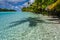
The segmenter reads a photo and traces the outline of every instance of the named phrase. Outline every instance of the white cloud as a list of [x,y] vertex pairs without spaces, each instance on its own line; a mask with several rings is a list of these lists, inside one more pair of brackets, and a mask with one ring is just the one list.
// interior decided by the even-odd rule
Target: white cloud
[[31,5],[35,0],[30,0],[31,1],[29,1]]
[[27,0],[6,0],[9,2],[22,2]]
[[28,2],[27,2],[22,5],[24,6],[28,6]]
[[[27,7],[27,6],[30,6],[28,5],[28,2],[24,3],[23,5],[17,5],[17,6],[15,6],[10,4],[8,2],[13,2],[13,3],[22,2],[27,0],[0,0],[0,5],[3,5],[7,7],[8,6],[9,8],[11,8],[11,9],[20,9],[20,8]],[[32,4],[34,2],[34,0],[29,0],[30,4]],[[4,2],[7,1],[7,2]],[[7,5],[7,6],[6,6]]]
[[28,2],[27,2],[22,5],[23,7],[27,7],[34,2],[34,0],[29,0],[29,4],[30,3],[29,5]]

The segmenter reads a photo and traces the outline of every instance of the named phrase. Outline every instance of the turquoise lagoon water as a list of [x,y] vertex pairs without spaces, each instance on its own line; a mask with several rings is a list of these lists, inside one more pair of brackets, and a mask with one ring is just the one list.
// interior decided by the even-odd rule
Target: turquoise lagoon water
[[[29,22],[27,22],[20,24],[16,26],[8,27],[14,23],[10,23],[16,21],[24,20],[25,18],[28,18],[28,17],[34,17],[35,18],[35,17],[38,17],[38,15],[29,12],[0,12],[0,40],[25,40],[26,39],[26,35],[29,33],[30,33],[31,30],[33,30],[35,27],[29,27]],[[36,26],[37,27],[37,26]]]
[[[38,14],[30,13],[30,12],[0,12],[0,40],[60,40],[60,31],[59,30],[60,30],[60,24],[55,24],[53,23],[53,24],[51,24],[51,21],[46,20],[49,19],[49,17],[48,18],[47,17],[40,14],[37,15]],[[39,19],[38,21],[37,19]],[[50,18],[50,19],[52,19]],[[47,19],[46,18],[47,18]],[[37,25],[36,25],[37,24]]]

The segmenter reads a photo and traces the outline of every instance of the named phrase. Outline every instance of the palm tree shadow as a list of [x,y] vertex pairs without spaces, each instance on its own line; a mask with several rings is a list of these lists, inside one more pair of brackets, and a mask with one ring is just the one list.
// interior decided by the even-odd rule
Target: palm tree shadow
[[53,21],[57,21],[58,23],[56,24],[60,24],[60,19],[48,19],[46,20]]
[[[45,22],[44,20],[40,20],[38,17],[36,18],[29,17],[24,20],[15,21],[10,23],[11,24],[13,24],[8,27],[14,27],[23,23],[28,22],[29,22],[29,26],[31,27],[35,26],[33,27],[37,26],[37,23],[41,23],[52,24],[52,22]],[[54,22],[54,24],[55,24],[55,23]]]
[[36,22],[38,18],[34,18],[31,17],[27,18],[24,20],[23,20],[19,21],[21,20],[12,22],[9,24],[13,24],[8,27],[11,27],[16,26],[23,23],[28,22],[29,22],[29,26],[36,26],[37,22]]

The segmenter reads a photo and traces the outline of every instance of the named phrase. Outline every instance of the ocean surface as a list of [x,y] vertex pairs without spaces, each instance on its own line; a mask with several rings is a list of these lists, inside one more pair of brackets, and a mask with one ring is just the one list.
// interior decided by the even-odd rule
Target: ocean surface
[[[36,14],[28,12],[0,12],[0,40],[60,40],[60,24],[56,23],[60,21],[50,21],[47,19],[53,20],[51,19],[55,20],[52,18],[47,17],[49,16],[44,16],[40,14]],[[53,22],[53,23],[52,24],[52,22]]]
[[[38,18],[39,16],[36,14],[28,12],[0,12],[0,40],[21,40],[25,39],[23,40],[27,39],[23,37],[27,37],[25,36],[28,35],[30,32],[31,31],[36,27],[39,25],[37,25],[32,23],[32,25],[31,26],[31,23],[29,27],[29,23],[32,19],[33,21],[32,22],[34,21],[34,18]],[[35,21],[34,23],[36,23]]]

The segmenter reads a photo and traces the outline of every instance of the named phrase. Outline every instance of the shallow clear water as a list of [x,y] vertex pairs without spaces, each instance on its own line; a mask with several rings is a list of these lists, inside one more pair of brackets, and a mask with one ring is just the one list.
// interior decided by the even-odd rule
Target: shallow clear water
[[8,27],[14,23],[11,23],[11,22],[23,20],[26,18],[30,17],[34,17],[34,18],[39,16],[37,15],[32,13],[26,12],[0,12],[0,40],[21,40],[19,39],[24,40],[21,38],[24,38],[22,37],[26,35],[32,30],[34,30],[32,29],[36,27],[29,27],[29,22],[27,22],[20,24],[16,26]]
[[[60,28],[60,24],[49,23],[51,22],[46,19],[49,19],[49,17],[46,17],[40,14],[40,15],[35,14],[28,12],[0,12],[0,40],[60,40],[60,30],[59,32]],[[50,19],[51,19],[51,18],[50,17]]]

